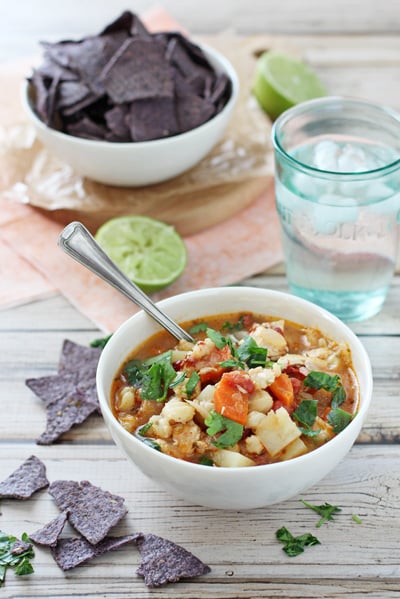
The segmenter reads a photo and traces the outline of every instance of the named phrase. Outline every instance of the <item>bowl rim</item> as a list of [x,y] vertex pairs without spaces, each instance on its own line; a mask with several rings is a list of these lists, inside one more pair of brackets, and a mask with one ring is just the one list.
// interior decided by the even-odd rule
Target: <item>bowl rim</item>
[[134,147],[139,149],[148,148],[157,148],[173,143],[173,140],[188,140],[199,131],[206,131],[214,126],[218,122],[224,118],[227,112],[234,108],[239,94],[240,85],[238,76],[236,70],[228,58],[217,50],[206,44],[195,42],[203,50],[207,58],[211,62],[214,60],[220,64],[217,66],[221,68],[221,72],[225,72],[231,81],[231,94],[228,101],[220,112],[204,123],[194,128],[182,133],[164,138],[138,142],[115,142],[103,140],[94,140],[77,137],[52,128],[45,124],[36,113],[33,108],[30,99],[30,93],[31,84],[27,75],[23,80],[21,88],[21,97],[24,110],[36,127],[52,135],[57,139],[73,144],[75,143],[90,148],[98,148],[131,149]]
[[284,292],[262,288],[242,286],[227,287],[200,289],[179,294],[157,302],[160,307],[168,312],[168,307],[177,299],[187,301],[194,297],[206,295],[210,292],[221,291],[233,295],[238,289],[242,292],[261,293],[272,298],[278,299],[289,298],[298,305],[316,311],[317,315],[341,328],[356,347],[361,360],[365,367],[365,391],[357,411],[348,426],[325,444],[305,454],[281,462],[259,465],[250,468],[234,467],[224,467],[210,468],[203,465],[185,461],[154,450],[139,440],[122,426],[115,417],[110,406],[109,399],[103,392],[103,371],[109,353],[113,352],[113,346],[118,343],[118,338],[125,330],[130,328],[135,320],[144,316],[142,309],[133,315],[119,326],[101,353],[96,376],[96,383],[101,411],[105,422],[111,420],[116,427],[122,437],[144,452],[163,463],[182,470],[197,473],[206,471],[210,477],[228,477],[233,472],[238,476],[246,477],[251,476],[259,476],[265,473],[287,469],[297,465],[301,466],[334,449],[336,445],[340,444],[343,434],[350,435],[354,428],[356,432],[361,429],[372,399],[373,384],[372,369],[369,357],[365,348],[357,336],[345,323],[328,311],[300,297]]

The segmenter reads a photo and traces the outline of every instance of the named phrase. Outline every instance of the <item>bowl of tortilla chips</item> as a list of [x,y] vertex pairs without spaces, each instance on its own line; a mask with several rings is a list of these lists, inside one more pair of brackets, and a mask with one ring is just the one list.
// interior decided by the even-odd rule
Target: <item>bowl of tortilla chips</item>
[[71,166],[76,173],[102,183],[119,186],[143,186],[157,183],[173,178],[190,169],[203,159],[221,139],[231,118],[238,94],[239,84],[235,69],[225,57],[213,48],[196,44],[179,32],[149,33],[137,16],[129,12],[125,12],[99,34],[74,41],[66,40],[53,43],[43,42],[43,61],[24,82],[22,100],[27,114],[35,129],[38,138],[51,153]]

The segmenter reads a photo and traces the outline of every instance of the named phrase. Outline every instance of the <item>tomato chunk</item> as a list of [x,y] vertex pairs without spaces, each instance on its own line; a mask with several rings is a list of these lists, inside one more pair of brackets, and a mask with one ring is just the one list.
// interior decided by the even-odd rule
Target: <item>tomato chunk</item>
[[222,415],[243,425],[246,423],[248,412],[248,395],[254,391],[254,385],[249,376],[245,372],[231,371],[223,374],[220,381],[216,386],[214,394],[214,403],[215,411]]

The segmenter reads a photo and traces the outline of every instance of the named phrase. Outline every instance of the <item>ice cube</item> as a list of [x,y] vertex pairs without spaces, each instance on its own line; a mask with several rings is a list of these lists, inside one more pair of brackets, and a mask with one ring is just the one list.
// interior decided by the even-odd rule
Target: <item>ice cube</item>
[[323,140],[316,144],[314,148],[313,157],[313,162],[315,167],[320,170],[333,171],[337,171],[338,167],[338,159],[340,152],[340,146],[334,142],[330,140]]
[[340,148],[337,162],[338,166],[338,171],[343,173],[356,172],[364,172],[369,170],[374,167],[370,164],[372,162],[363,150],[353,144],[346,144],[341,148]]

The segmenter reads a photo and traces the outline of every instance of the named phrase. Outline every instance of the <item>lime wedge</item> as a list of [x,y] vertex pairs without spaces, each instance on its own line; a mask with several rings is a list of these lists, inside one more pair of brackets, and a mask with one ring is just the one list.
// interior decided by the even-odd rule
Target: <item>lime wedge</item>
[[166,287],[179,277],[185,269],[187,260],[187,251],[183,240],[173,227],[165,223],[149,217],[132,215],[119,217],[109,220],[100,227],[95,235],[96,240],[102,248],[127,276],[131,280],[147,293],[156,292]]
[[327,91],[316,74],[304,63],[280,52],[274,51],[268,51],[261,55],[257,62],[253,92],[259,103],[266,113],[274,120],[287,109],[301,102],[325,95]]

